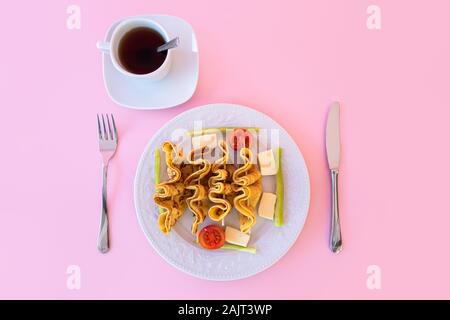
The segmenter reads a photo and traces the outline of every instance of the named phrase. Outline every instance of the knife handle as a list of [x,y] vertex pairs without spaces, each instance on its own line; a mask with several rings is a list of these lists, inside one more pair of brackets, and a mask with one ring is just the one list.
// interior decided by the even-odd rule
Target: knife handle
[[335,253],[339,253],[342,249],[342,241],[340,221],[339,214],[338,188],[338,170],[331,170],[332,199],[332,219],[331,224],[330,245],[330,249]]

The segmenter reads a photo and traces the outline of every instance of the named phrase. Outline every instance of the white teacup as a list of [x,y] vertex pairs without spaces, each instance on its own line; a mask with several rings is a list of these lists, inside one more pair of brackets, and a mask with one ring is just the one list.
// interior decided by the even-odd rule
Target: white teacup
[[165,29],[158,23],[152,20],[144,18],[129,18],[118,24],[113,33],[110,42],[97,42],[97,48],[110,54],[111,60],[115,68],[123,74],[130,77],[137,78],[142,78],[154,80],[160,80],[166,76],[170,69],[172,59],[171,50],[168,50],[165,60],[161,66],[153,72],[145,74],[136,74],[128,71],[121,63],[119,57],[119,45],[124,35],[135,28],[144,27],[150,28],[158,32],[163,37],[166,42],[170,40],[169,36]]

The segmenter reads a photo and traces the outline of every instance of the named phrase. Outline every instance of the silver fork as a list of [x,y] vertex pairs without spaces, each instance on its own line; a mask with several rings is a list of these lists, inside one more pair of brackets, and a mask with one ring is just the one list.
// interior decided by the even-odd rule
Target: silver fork
[[104,117],[103,113],[100,118],[97,113],[99,147],[102,158],[102,168],[103,174],[102,185],[102,207],[100,227],[97,243],[97,248],[101,253],[105,253],[109,251],[109,239],[108,224],[109,226],[107,203],[107,174],[109,161],[114,156],[117,146],[118,141],[115,123],[113,115],[111,113],[111,121],[107,113]]

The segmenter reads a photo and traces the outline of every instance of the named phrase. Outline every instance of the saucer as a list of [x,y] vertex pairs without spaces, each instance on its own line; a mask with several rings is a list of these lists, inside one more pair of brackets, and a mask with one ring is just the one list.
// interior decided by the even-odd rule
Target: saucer
[[[162,80],[156,81],[145,79],[130,78],[118,71],[113,65],[109,53],[102,53],[103,59],[103,70],[104,82],[109,96],[116,103],[124,107],[143,110],[162,109],[174,107],[183,103],[190,99],[194,93],[197,85],[199,70],[199,62],[197,42],[193,28],[185,21],[178,17],[163,15],[151,15],[147,16],[139,16],[156,21],[164,27],[171,38],[179,36],[180,40],[180,44],[172,53],[173,57],[170,71]],[[115,28],[123,19],[114,23],[108,31],[105,40],[109,42]]]

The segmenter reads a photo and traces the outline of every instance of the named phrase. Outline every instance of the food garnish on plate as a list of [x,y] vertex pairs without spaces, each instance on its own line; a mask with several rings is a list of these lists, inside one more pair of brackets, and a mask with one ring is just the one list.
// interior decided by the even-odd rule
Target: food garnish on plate
[[261,217],[271,220],[273,220],[275,211],[276,198],[277,198],[275,194],[267,192],[264,192],[262,195],[259,206],[258,211],[258,215]]

